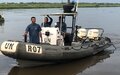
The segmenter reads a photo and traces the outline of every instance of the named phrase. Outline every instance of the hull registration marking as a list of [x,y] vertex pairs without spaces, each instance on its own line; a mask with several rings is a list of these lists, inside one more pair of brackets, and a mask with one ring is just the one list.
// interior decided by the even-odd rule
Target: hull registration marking
[[30,45],[26,45],[26,52],[31,53],[42,54],[42,47],[40,46]]

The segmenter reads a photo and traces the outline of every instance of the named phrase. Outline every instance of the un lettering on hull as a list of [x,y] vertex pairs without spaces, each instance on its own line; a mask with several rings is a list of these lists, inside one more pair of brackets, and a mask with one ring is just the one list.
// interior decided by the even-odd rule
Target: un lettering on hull
[[6,41],[2,43],[1,46],[1,51],[8,52],[12,52],[12,53],[16,52],[17,47],[19,43],[17,42],[12,42]]

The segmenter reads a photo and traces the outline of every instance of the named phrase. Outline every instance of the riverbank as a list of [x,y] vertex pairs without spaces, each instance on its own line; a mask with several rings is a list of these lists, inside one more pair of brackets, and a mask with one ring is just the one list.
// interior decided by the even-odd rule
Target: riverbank
[[[27,9],[40,8],[62,8],[62,6],[66,3],[32,3],[34,2],[30,3],[24,3],[20,2],[22,3],[0,3],[0,9]],[[79,2],[78,7],[120,7],[120,3],[80,3]]]

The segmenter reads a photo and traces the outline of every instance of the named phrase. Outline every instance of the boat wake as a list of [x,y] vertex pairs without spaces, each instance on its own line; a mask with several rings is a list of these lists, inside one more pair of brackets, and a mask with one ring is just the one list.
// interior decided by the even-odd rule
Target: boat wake
[[111,40],[114,45],[115,45],[117,51],[118,49],[119,51],[120,45],[120,35],[116,34],[112,33],[114,34],[107,33],[107,34],[104,35],[107,36],[111,39]]

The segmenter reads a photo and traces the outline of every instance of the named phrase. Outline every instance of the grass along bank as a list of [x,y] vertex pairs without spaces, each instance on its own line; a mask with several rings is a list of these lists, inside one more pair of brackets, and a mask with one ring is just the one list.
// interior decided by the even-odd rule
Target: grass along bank
[[[34,2],[28,3],[24,3],[20,2],[22,3],[0,3],[0,9],[26,9],[39,8],[62,8],[65,3],[32,3]],[[79,7],[120,7],[120,3],[79,3]]]

